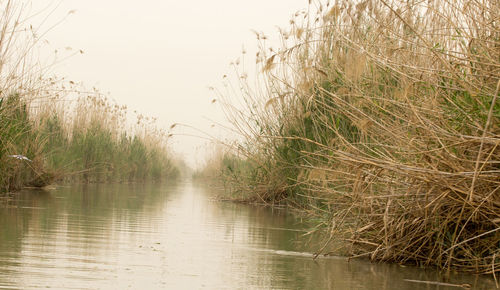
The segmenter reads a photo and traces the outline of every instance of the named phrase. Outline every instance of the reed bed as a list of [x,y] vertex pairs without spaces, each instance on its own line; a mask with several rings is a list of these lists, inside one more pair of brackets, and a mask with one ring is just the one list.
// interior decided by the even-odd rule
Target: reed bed
[[[51,64],[44,64],[40,62],[38,47],[43,44],[41,38],[46,32],[29,24],[30,15],[27,2],[8,1],[0,1],[0,192],[7,192],[26,187],[41,187],[58,180],[91,182],[114,181],[135,181],[149,179],[157,180],[176,177],[179,173],[173,162],[167,146],[168,136],[156,126],[153,119],[139,115],[135,126],[127,126],[126,108],[114,103],[95,90],[88,92],[73,82],[50,75]],[[77,101],[70,102],[68,97],[80,95]]]
[[[322,221],[319,227],[327,237],[318,254],[346,252],[353,257],[368,257],[373,260],[438,267],[442,269],[494,275],[500,273],[500,104],[498,100],[500,81],[500,5],[498,1],[436,0],[422,1],[390,0],[315,2],[294,16],[288,28],[281,30],[282,47],[273,49],[266,46],[266,36],[257,32],[260,51],[256,57],[261,71],[255,86],[239,66],[234,67],[239,83],[221,92],[227,115],[245,140],[233,148],[248,168],[239,176],[228,178],[234,191],[245,192],[249,200],[271,203],[283,202],[306,211]],[[237,93],[246,105],[242,110],[231,100]]]
[[39,112],[36,119],[38,126],[37,128],[45,138],[44,151],[50,156],[47,160],[51,168],[64,169],[63,179],[67,181],[101,182],[114,181],[130,181],[159,180],[176,177],[179,173],[167,148],[168,137],[166,133],[155,125],[154,120],[141,115],[137,116],[137,122],[132,126],[127,125],[126,106],[121,106],[96,92],[94,94],[80,97],[74,106],[58,106],[56,102]]

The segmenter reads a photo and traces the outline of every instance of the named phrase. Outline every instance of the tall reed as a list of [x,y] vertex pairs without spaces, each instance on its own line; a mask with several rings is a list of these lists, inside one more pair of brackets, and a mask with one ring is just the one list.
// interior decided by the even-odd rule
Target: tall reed
[[[30,103],[41,91],[46,82],[41,79],[42,70],[34,58],[35,54],[34,48],[39,41],[36,36],[36,29],[26,24],[24,16],[24,6],[12,1],[0,1],[0,8],[0,173],[0,191],[9,191],[25,185],[38,176],[41,161],[37,157],[42,149],[40,136],[34,132],[30,116]],[[30,156],[31,160],[13,157],[19,155],[25,155]]]
[[172,161],[167,145],[167,136],[149,118],[139,117],[136,126],[128,126],[125,114],[126,108],[112,103],[95,91],[80,99],[73,105],[66,97],[73,92],[80,92],[75,83],[49,75],[50,65],[45,65],[40,62],[37,48],[41,42],[41,36],[45,33],[29,23],[28,2],[7,1],[0,1],[0,192],[12,191],[26,186],[41,187],[60,179],[84,181],[91,182],[117,180],[136,180],[173,178],[179,173]]
[[239,92],[247,106],[240,110],[231,101],[234,91],[220,92],[225,99],[227,116],[244,137],[244,141],[235,148],[252,167],[252,172],[233,179],[232,188],[249,194],[248,199],[272,203],[285,201],[321,218],[326,240],[323,248],[317,252],[325,254],[341,250],[355,257],[365,256],[373,260],[423,265],[477,273],[500,273],[500,104],[498,100],[500,81],[500,5],[498,1],[438,0],[421,1],[393,0],[315,2],[293,18],[288,29],[281,30],[282,46],[278,49],[267,48],[264,35],[257,33],[260,49],[257,59],[261,72],[257,86],[251,85],[242,70],[236,68]]
[[57,107],[57,104],[52,104],[37,116],[38,129],[42,132],[45,139],[44,153],[48,156],[47,160],[51,168],[58,168],[65,171],[64,179],[70,181],[100,182],[107,181],[122,181],[161,180],[167,178],[172,178],[179,174],[173,162],[167,147],[168,136],[148,117],[138,116],[137,123],[132,126],[127,125],[126,106],[120,106],[95,92],[94,94],[79,98],[75,106]]

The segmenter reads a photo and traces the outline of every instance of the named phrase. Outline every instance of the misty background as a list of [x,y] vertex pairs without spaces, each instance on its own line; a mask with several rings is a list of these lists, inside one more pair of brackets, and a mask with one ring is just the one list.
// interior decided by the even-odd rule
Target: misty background
[[31,4],[30,10],[35,16],[32,20],[41,31],[47,31],[43,49],[48,62],[53,61],[54,50],[58,50],[57,59],[62,60],[68,55],[73,55],[51,67],[52,74],[83,85],[86,89],[94,87],[121,105],[126,105],[129,110],[129,118],[134,118],[134,112],[157,118],[157,124],[166,130],[174,123],[186,124],[176,126],[173,137],[169,142],[175,153],[186,160],[191,167],[196,167],[206,154],[208,141],[202,131],[218,138],[231,138],[231,133],[217,124],[227,125],[222,111],[218,103],[212,104],[215,94],[209,90],[209,86],[222,87],[223,75],[231,73],[230,63],[241,56],[242,49],[246,51],[246,69],[250,75],[255,74],[255,54],[257,50],[257,41],[253,31],[263,32],[270,38],[266,41],[270,46],[277,45],[278,27],[286,27],[294,13],[307,7],[307,0],[267,0],[167,1],[152,0],[136,1],[65,0],[61,1],[37,1]]

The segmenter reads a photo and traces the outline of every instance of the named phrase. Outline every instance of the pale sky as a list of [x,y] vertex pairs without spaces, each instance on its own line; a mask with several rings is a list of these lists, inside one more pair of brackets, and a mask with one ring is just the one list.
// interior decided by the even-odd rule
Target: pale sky
[[[252,30],[261,31],[270,37],[278,35],[277,27],[288,27],[288,23],[294,13],[307,7],[307,0],[196,0],[192,1],[152,0],[69,0],[55,1],[33,0],[33,11],[48,5],[55,10],[50,17],[47,26],[65,17],[69,11],[74,11],[61,24],[50,30],[46,37],[51,49],[63,50],[67,47],[84,51],[83,55],[74,56],[53,69],[56,74],[77,82],[82,82],[88,88],[96,87],[103,92],[109,92],[111,97],[119,103],[146,115],[158,118],[158,124],[167,129],[172,123],[184,123],[215,135],[221,135],[220,129],[211,127],[209,119],[224,123],[222,112],[219,107],[210,103],[214,96],[208,86],[222,87],[222,75],[230,73],[229,63],[239,57],[244,46],[247,51],[248,64],[254,64],[257,41]],[[192,166],[199,157],[199,147],[203,148],[206,140],[190,137],[176,136],[171,143],[174,150],[183,155]],[[194,131],[186,131],[180,127],[174,132],[201,134]]]

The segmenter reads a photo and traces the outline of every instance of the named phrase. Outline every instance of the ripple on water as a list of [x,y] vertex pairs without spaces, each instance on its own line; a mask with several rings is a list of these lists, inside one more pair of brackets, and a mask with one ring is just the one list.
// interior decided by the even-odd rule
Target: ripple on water
[[[209,200],[210,194],[205,187],[191,183],[181,183],[176,185],[99,185],[64,187],[47,194],[21,193],[17,198],[9,201],[10,208],[0,208],[0,288],[13,288],[36,289],[46,287],[70,289],[94,288],[195,289],[204,287],[214,289],[237,289],[260,288],[297,289],[417,289],[420,285],[407,280],[445,281],[436,271],[372,263],[356,260],[348,262],[342,257],[320,257],[313,261],[313,253],[297,243],[305,232],[304,225],[285,211]],[[449,282],[455,284],[469,283],[478,289],[493,289],[494,283],[491,279],[457,274]],[[444,286],[425,285],[426,289],[448,289]]]

